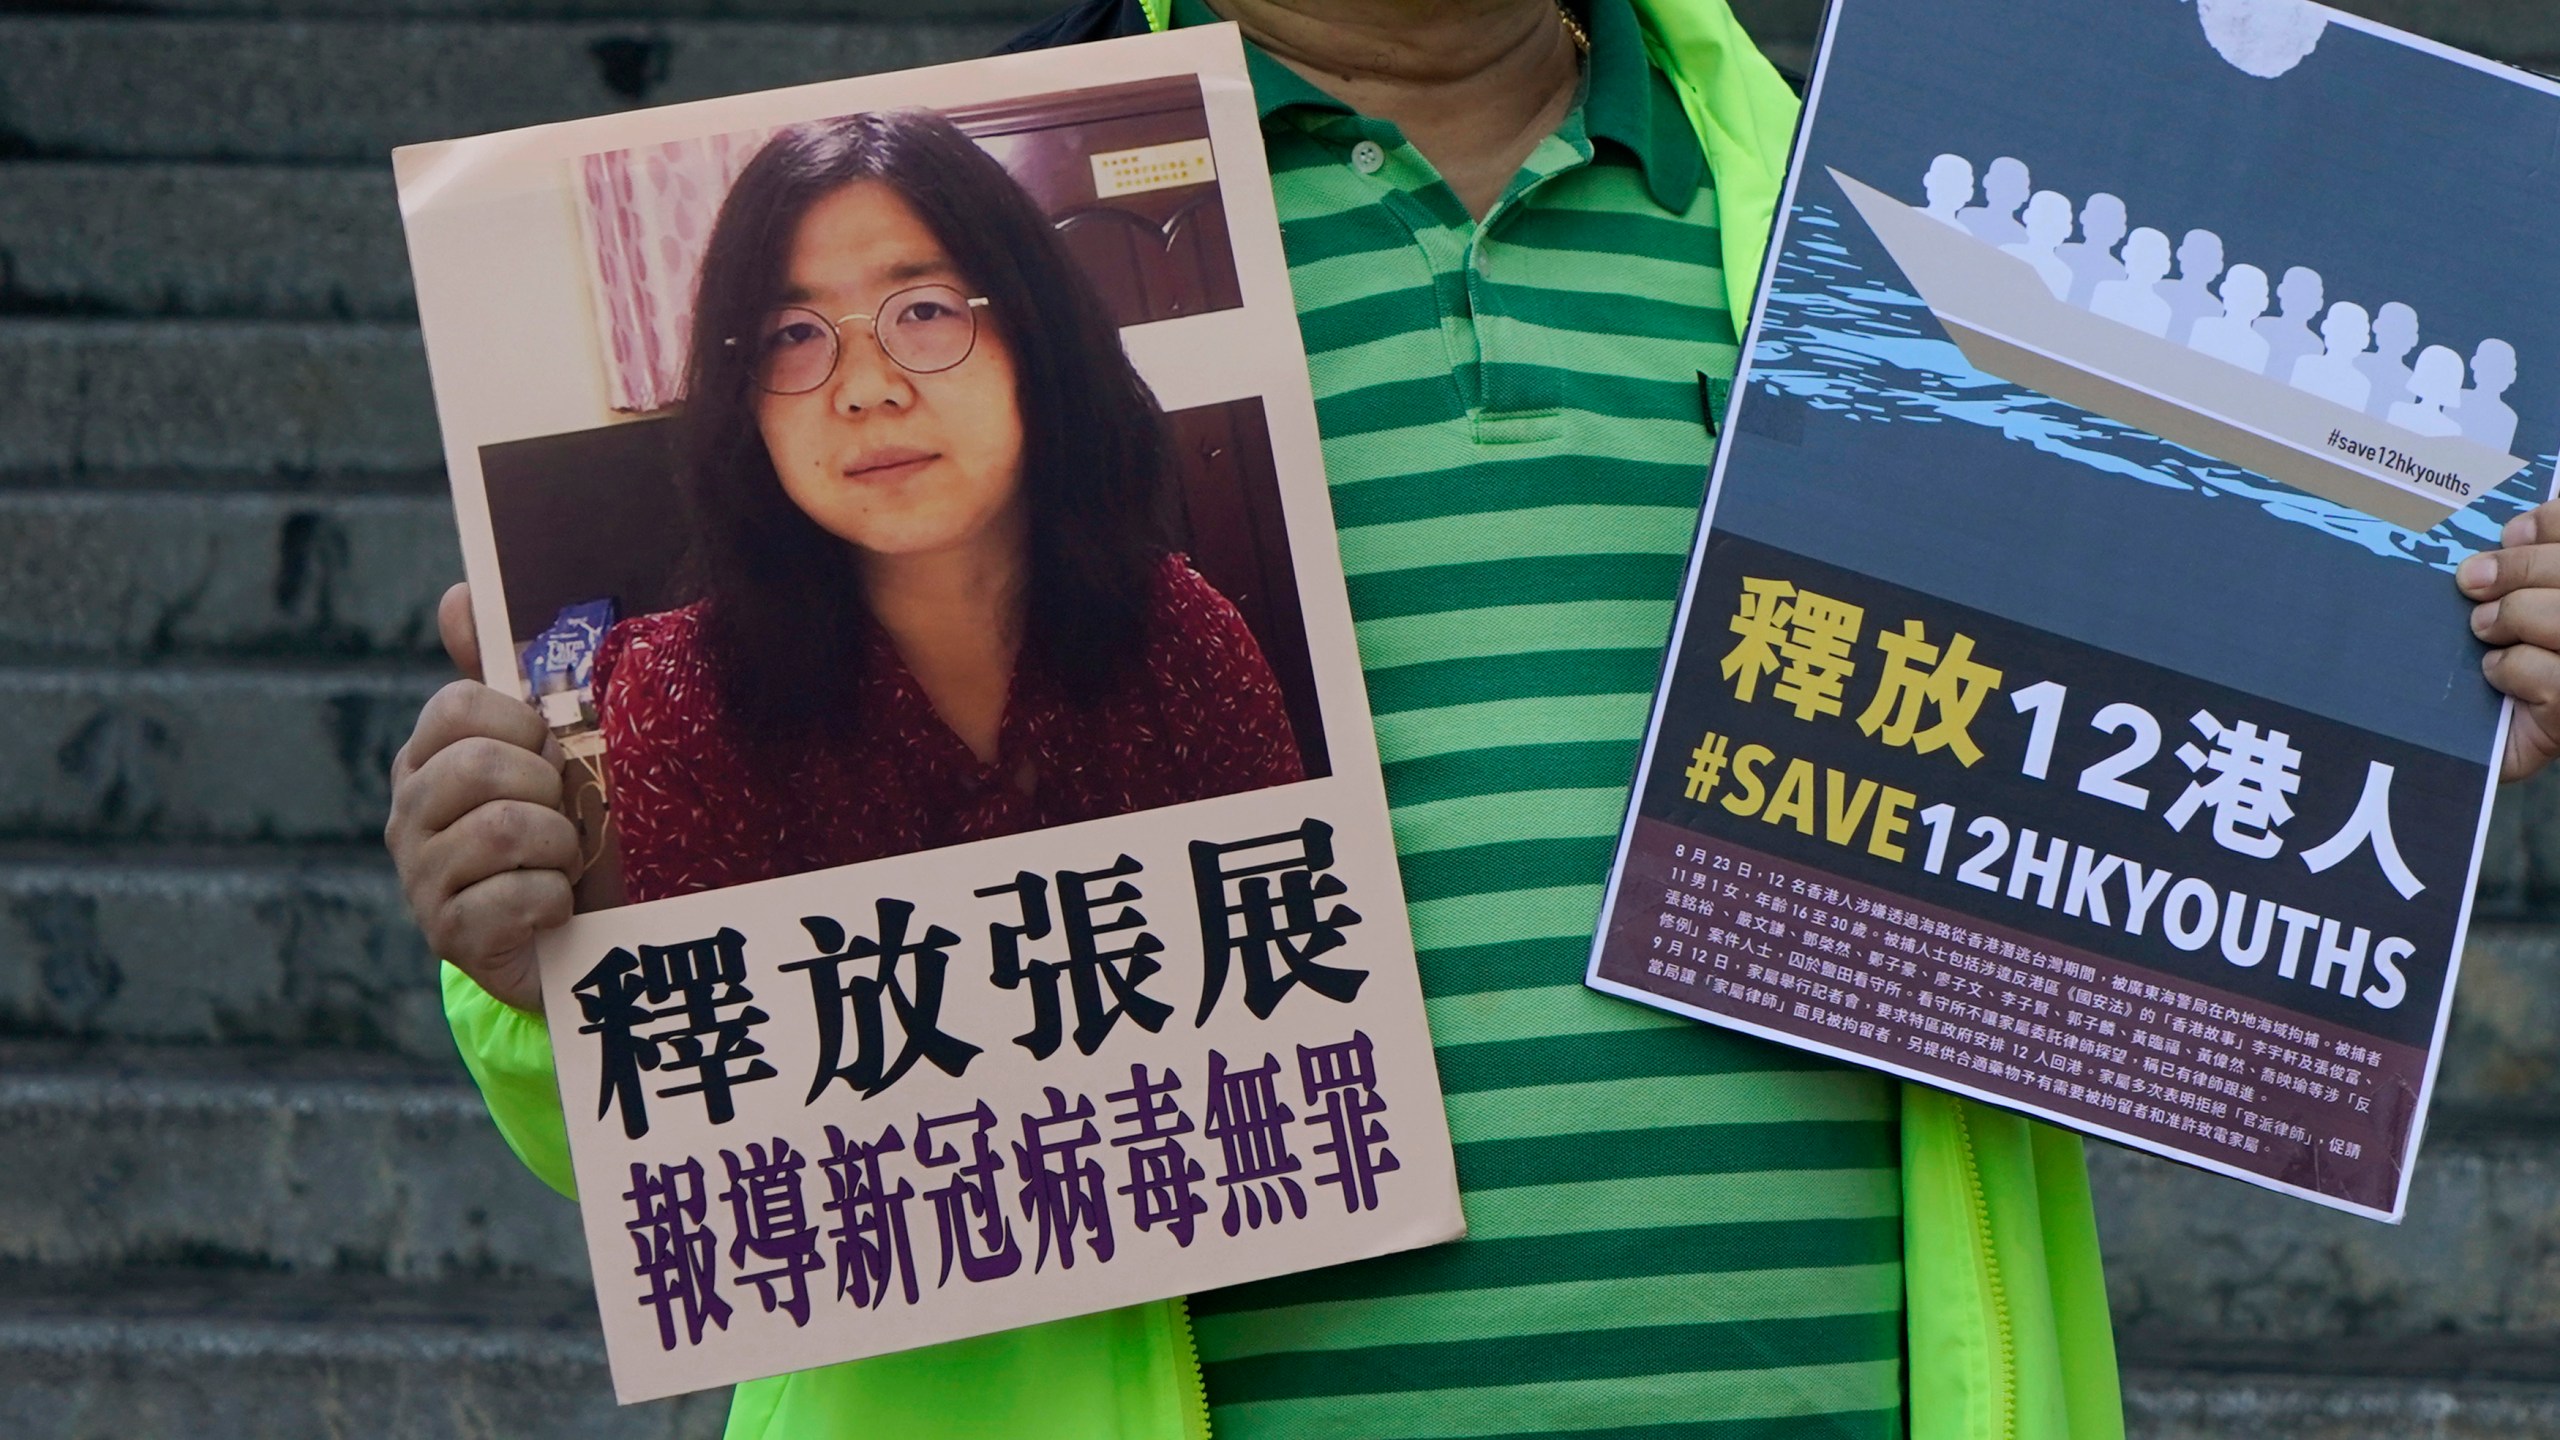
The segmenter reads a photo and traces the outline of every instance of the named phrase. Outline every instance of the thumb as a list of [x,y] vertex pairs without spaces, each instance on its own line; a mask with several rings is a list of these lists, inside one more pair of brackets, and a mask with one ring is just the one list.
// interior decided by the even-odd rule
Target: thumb
[[468,583],[455,583],[442,595],[437,610],[437,623],[444,648],[457,669],[466,679],[482,679],[479,641],[474,623]]

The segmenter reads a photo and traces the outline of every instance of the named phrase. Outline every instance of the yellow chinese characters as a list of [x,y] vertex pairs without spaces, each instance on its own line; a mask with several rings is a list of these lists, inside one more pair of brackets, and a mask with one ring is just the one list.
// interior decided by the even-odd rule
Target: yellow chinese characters
[[[1754,702],[1762,677],[1774,675],[1770,697],[1792,708],[1800,721],[1845,714],[1845,687],[1856,671],[1854,653],[1862,632],[1864,608],[1775,579],[1744,577],[1737,608],[1728,626],[1737,639],[1719,667],[1739,702]],[[1862,731],[1888,745],[1927,754],[1946,749],[1968,768],[1983,757],[1969,730],[1986,696],[2000,688],[2004,673],[1974,659],[1974,639],[1959,631],[1942,646],[1929,641],[1922,621],[1910,618],[1897,630],[1880,630],[1874,643],[1885,661],[1875,692],[1855,721]]]
[[1722,660],[1721,675],[1736,682],[1736,699],[1747,703],[1753,700],[1762,674],[1777,673],[1771,697],[1794,708],[1800,720],[1844,713],[1844,687],[1855,669],[1851,654],[1863,626],[1863,608],[1795,587],[1790,582],[1746,577],[1739,608],[1729,627],[1741,639]]
[[[1886,666],[1873,699],[1856,721],[1861,731],[1895,748],[1912,746],[1920,755],[1950,748],[1963,765],[1971,768],[1984,754],[1968,730],[1984,698],[2002,684],[2002,672],[1972,660],[1973,639],[1959,631],[1942,650],[1927,641],[1922,621],[1910,619],[1899,632],[1880,631],[1875,644],[1886,655]],[[1936,720],[1924,728],[1920,722],[1924,709],[1935,710]]]

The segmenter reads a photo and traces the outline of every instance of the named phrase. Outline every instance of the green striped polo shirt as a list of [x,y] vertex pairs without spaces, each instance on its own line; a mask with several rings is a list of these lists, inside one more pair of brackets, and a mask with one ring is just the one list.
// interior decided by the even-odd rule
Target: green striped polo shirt
[[[1899,1436],[1902,1384],[1899,1180],[1893,1094],[1881,1078],[1599,995],[1579,983],[1711,455],[1700,375],[1730,376],[1739,355],[1702,151],[1673,90],[1647,59],[1629,0],[1593,0],[1584,94],[1479,224],[1393,126],[1356,115],[1257,51],[1251,56],[1349,586],[1470,1228],[1464,1242],[1194,1298],[1196,1329],[1220,1439],[1577,1436],[1640,1440]],[[1214,20],[1197,0],[1178,0],[1177,24]]]

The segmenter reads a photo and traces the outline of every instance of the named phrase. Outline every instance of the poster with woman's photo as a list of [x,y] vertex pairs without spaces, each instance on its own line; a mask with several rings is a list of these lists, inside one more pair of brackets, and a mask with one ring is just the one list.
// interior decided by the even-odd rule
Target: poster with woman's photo
[[539,940],[544,997],[616,1392],[632,1402],[1428,1245],[1464,1229],[1253,101],[1234,30],[1217,28],[717,100],[401,150],[398,180],[488,684],[522,695],[549,723],[584,850],[576,919]]
[[2560,437],[2560,316],[2518,300],[2560,282],[2560,190],[2543,182],[2560,126],[2560,86],[2303,0],[1836,0],[1591,970],[1597,988],[1954,1090],[2331,1207],[2385,1220],[2402,1213],[2453,992],[2507,716],[2453,573],[2550,494]]

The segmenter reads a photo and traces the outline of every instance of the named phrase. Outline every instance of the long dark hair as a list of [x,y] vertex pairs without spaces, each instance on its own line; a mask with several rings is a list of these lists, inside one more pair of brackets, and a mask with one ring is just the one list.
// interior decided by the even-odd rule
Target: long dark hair
[[857,693],[870,619],[849,545],[812,522],[783,492],[756,424],[752,346],[723,343],[750,334],[786,288],[789,251],[803,216],[821,200],[854,181],[880,181],[906,201],[988,305],[981,323],[996,326],[1013,352],[1022,435],[1021,491],[1028,533],[1021,666],[1040,665],[1073,699],[1090,704],[1138,660],[1153,569],[1164,551],[1160,505],[1169,456],[1161,409],[1127,360],[1111,317],[1034,202],[999,164],[946,119],[928,111],[897,111],[802,124],[778,133],[745,167],[721,208],[707,246],[697,293],[679,452],[679,478],[693,522],[693,566],[705,600],[703,637],[727,708],[760,749],[859,721]]

